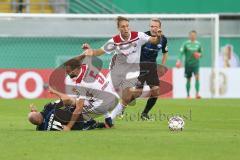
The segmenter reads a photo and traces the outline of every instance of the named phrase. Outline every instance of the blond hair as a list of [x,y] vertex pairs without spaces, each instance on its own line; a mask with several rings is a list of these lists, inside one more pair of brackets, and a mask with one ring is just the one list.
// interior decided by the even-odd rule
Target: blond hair
[[152,18],[151,21],[159,23],[160,28],[161,27],[161,23],[160,19],[156,18]]

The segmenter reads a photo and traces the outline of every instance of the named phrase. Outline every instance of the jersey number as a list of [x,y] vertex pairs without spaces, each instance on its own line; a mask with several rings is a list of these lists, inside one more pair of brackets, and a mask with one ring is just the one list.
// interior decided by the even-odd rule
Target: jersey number
[[99,74],[95,74],[94,71],[90,71],[90,75],[89,73],[90,77],[91,77],[98,81],[100,84],[104,84],[104,78]]

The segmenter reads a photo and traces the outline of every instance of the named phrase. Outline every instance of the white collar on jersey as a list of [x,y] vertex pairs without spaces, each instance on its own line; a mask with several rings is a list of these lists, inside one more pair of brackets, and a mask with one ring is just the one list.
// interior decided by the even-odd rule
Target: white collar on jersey
[[131,31],[129,31],[129,35],[130,35],[128,39],[129,40],[124,40],[121,35],[121,33],[119,33],[120,37],[123,42],[126,41],[130,41],[131,37]]

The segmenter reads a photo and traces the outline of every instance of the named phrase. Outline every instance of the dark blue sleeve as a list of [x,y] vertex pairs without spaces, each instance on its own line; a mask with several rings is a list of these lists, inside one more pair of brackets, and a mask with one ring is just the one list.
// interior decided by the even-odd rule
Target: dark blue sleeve
[[59,100],[60,101],[51,102],[45,105],[43,111],[42,109],[41,113],[44,117],[51,111],[56,108],[60,108],[64,106],[63,101]]
[[37,126],[36,130],[41,131],[47,130],[49,118],[51,115],[52,114],[54,113],[55,115],[55,109],[59,109],[64,106],[63,102],[62,100],[58,100],[54,102],[51,102],[45,105],[43,109],[40,113],[42,114],[44,120],[42,124]]
[[162,46],[162,53],[164,54],[168,52],[167,38],[164,36],[163,35]]
[[38,131],[44,131],[44,129],[45,123],[41,123],[43,124],[37,126],[36,129]]

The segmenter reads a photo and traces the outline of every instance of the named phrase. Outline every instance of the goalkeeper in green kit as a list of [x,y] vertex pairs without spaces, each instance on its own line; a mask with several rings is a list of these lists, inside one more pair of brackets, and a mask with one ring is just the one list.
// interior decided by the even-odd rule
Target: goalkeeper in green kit
[[187,94],[187,98],[190,98],[191,79],[193,73],[195,77],[195,82],[196,98],[199,99],[201,98],[199,94],[199,90],[200,86],[199,77],[200,58],[202,57],[202,47],[200,43],[196,40],[197,38],[197,32],[194,30],[189,32],[189,40],[185,41],[181,47],[180,49],[180,53],[178,59],[176,63],[176,67],[179,68],[181,67],[182,63],[181,63],[183,55],[185,58],[185,65],[184,63],[185,71],[185,76],[187,80],[186,87]]

